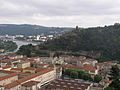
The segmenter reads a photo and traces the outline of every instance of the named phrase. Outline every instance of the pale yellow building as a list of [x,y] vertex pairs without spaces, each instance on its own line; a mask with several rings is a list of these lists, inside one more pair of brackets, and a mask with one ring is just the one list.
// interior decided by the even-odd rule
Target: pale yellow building
[[22,61],[18,63],[17,66],[19,68],[25,68],[30,67],[30,62],[26,61]]

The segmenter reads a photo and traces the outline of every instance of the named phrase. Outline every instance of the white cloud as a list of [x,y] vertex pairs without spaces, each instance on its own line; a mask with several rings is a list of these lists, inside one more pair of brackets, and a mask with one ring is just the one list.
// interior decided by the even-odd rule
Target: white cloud
[[90,26],[103,25],[108,24],[112,24],[116,22],[119,22],[120,12],[120,2],[119,0],[113,1],[115,0],[0,0],[0,23],[27,23],[43,25],[50,26],[73,26],[78,25],[86,27]]

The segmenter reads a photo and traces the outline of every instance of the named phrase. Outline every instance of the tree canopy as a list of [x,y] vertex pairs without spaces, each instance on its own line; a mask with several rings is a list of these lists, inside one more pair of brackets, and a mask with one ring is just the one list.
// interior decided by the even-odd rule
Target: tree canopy
[[77,79],[81,79],[89,81],[92,81],[98,83],[102,80],[102,77],[99,75],[95,75],[94,78],[92,77],[91,76],[88,72],[82,70],[76,69],[65,69],[63,73],[64,76],[67,76],[71,78]]
[[106,88],[104,89],[107,90],[120,90],[120,70],[117,65],[113,65],[115,66],[112,66],[110,73],[111,77],[109,78],[112,79],[112,83]]
[[6,41],[0,40],[0,49],[4,49],[5,52],[14,51],[16,48],[17,50],[17,44],[14,42],[10,41]]
[[70,32],[63,34],[63,35],[56,38],[52,40],[50,40],[39,46],[41,50],[42,49],[45,49],[53,51],[61,51],[76,52],[80,52],[84,51],[93,53],[97,52],[101,55],[97,58],[102,59],[115,59],[119,60],[120,58],[120,46],[119,48],[120,44],[120,26],[119,24],[115,25],[117,24],[109,26],[101,27],[89,28],[83,29],[85,28],[81,29],[78,29],[78,28]]

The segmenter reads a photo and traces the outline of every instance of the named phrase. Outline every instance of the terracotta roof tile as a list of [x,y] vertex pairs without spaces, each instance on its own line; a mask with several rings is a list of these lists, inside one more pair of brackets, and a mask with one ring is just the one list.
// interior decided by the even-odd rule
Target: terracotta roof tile
[[23,69],[21,68],[11,68],[11,71],[21,71],[22,73]]
[[31,75],[18,80],[13,83],[11,83],[5,86],[6,89],[9,89],[14,87],[20,84],[32,79],[33,78],[34,78],[40,75],[44,74],[53,70],[51,67],[50,69],[46,69],[41,71],[41,72],[34,74]]
[[90,71],[95,72],[96,68],[94,66],[87,64],[86,63],[83,67],[84,70],[86,71]]
[[0,81],[1,81],[5,79],[7,79],[18,75],[15,73],[7,75],[6,76],[0,77]]

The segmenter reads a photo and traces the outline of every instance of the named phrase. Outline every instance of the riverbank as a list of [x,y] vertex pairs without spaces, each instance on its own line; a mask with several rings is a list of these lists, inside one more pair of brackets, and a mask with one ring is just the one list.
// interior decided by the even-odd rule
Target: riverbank
[[41,43],[37,42],[32,42],[28,41],[16,40],[11,40],[16,43],[18,47],[17,48],[17,49],[11,52],[8,52],[0,53],[0,55],[5,55],[10,53],[14,53],[17,52],[22,45],[29,45],[27,44],[37,45]]

